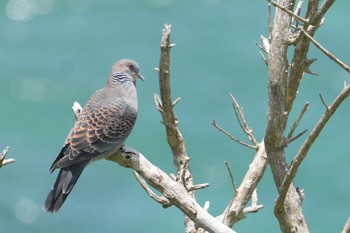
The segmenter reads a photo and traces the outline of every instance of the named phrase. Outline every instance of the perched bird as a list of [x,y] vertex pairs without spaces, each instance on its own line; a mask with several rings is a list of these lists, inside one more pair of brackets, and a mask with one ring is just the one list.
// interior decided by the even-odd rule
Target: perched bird
[[50,169],[51,174],[56,168],[60,169],[56,182],[48,195],[43,208],[46,211],[54,213],[59,210],[74,186],[85,167],[90,163],[96,160],[108,157],[122,147],[124,142],[130,133],[136,121],[138,110],[136,83],[137,78],[144,80],[143,76],[139,72],[139,66],[135,61],[128,59],[124,59],[115,63],[112,68],[105,87],[94,92],[79,115],[73,127],[69,133],[62,149],[53,163]]

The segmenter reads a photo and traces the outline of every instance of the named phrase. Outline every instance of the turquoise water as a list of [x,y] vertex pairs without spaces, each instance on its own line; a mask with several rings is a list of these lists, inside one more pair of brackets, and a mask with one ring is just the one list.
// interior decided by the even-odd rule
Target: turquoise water
[[[264,134],[267,104],[266,67],[259,56],[259,51],[254,42],[259,40],[261,34],[266,35],[266,1],[246,1],[210,0],[194,1],[150,0],[146,1],[40,0],[13,0],[0,2],[0,148],[10,145],[9,157],[16,158],[16,163],[0,170],[0,216],[1,232],[173,232],[183,232],[183,217],[181,212],[174,207],[164,209],[148,197],[134,178],[131,171],[106,161],[100,161],[87,168],[59,213],[53,216],[41,210],[42,204],[58,173],[50,175],[48,169],[59,151],[74,120],[70,107],[75,100],[83,104],[93,91],[103,86],[112,64],[118,59],[128,57],[137,60],[146,79],[138,84],[139,100],[139,117],[134,130],[126,143],[140,151],[151,161],[169,173],[175,172],[160,116],[153,103],[153,93],[158,92],[157,74],[154,70],[159,61],[159,45],[163,23],[172,23],[172,41],[177,45],[172,51],[172,78],[173,96],[183,98],[175,109],[180,121],[180,128],[185,138],[188,152],[192,159],[191,166],[196,183],[209,182],[210,188],[196,193],[200,204],[208,200],[212,203],[209,210],[213,215],[219,215],[228,203],[233,194],[230,179],[223,162],[227,159],[238,184],[241,180],[255,153],[232,142],[210,125],[210,121],[214,119],[238,138],[246,140],[234,117],[227,93],[232,92],[243,107],[248,122],[254,130],[256,138],[260,141]],[[350,197],[348,137],[350,128],[348,121],[350,113],[349,101],[346,101],[322,133],[301,168],[295,182],[297,186],[305,189],[304,211],[312,232],[339,232],[349,215]],[[329,104],[341,89],[344,81],[350,82],[348,75],[316,49],[312,47],[310,57],[318,57],[318,61],[311,67],[320,77],[305,75],[291,119],[295,119],[306,100],[310,102],[310,107],[298,130],[311,129],[325,109],[317,96],[320,91]],[[315,36],[321,43],[349,64],[348,31],[344,30],[350,4],[346,1],[338,1],[327,16],[325,24]],[[235,230],[242,232],[280,232],[271,209],[277,194],[268,169],[258,189],[259,203],[266,207],[257,214],[252,214],[236,225]],[[305,136],[287,148],[288,158],[292,158]]]

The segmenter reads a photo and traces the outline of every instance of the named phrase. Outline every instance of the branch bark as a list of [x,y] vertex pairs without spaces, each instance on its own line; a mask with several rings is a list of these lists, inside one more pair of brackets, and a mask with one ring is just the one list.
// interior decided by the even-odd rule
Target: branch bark
[[[289,105],[294,101],[296,90],[300,80],[292,88],[295,92],[290,100],[290,93],[291,87],[288,78],[288,63],[287,54],[291,32],[290,28],[292,19],[287,13],[279,9],[276,9],[274,18],[273,27],[270,44],[270,50],[268,60],[268,113],[267,126],[264,140],[266,149],[267,156],[273,175],[277,189],[279,189],[288,170],[288,166],[285,159],[285,153],[284,148],[286,144],[284,133],[286,126],[289,111],[292,105]],[[288,191],[282,212],[274,212],[283,232],[309,232],[304,215],[302,211],[300,198],[292,184]],[[277,5],[286,6],[292,11],[294,3],[292,0],[280,0]],[[299,68],[300,66],[295,66]]]

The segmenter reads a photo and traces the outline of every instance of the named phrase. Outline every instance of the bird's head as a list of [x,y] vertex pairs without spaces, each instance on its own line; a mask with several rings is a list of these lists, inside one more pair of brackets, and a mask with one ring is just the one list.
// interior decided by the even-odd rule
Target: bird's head
[[140,78],[143,82],[144,78],[140,73],[139,70],[139,66],[134,60],[128,59],[123,59],[121,60],[120,60],[114,64],[111,71],[111,75],[114,76],[114,74],[119,73],[123,73],[127,75],[132,78],[132,81],[135,82],[136,80],[136,78]]

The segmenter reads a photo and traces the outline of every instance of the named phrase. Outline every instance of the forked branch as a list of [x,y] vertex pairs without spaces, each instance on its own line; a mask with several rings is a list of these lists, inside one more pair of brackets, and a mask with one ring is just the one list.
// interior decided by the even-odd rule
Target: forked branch
[[245,119],[245,117],[242,109],[232,94],[230,93],[229,95],[232,101],[232,103],[236,118],[242,130],[247,136],[249,140],[254,144],[252,145],[248,144],[242,141],[231,135],[231,134],[221,127],[214,121],[211,122],[212,125],[220,131],[236,142],[240,144],[249,148],[257,150],[259,145],[253,134],[253,130],[249,127]]
[[15,159],[12,158],[6,159],[6,156],[9,150],[9,149],[8,145],[0,154],[0,168],[4,166],[15,162]]

